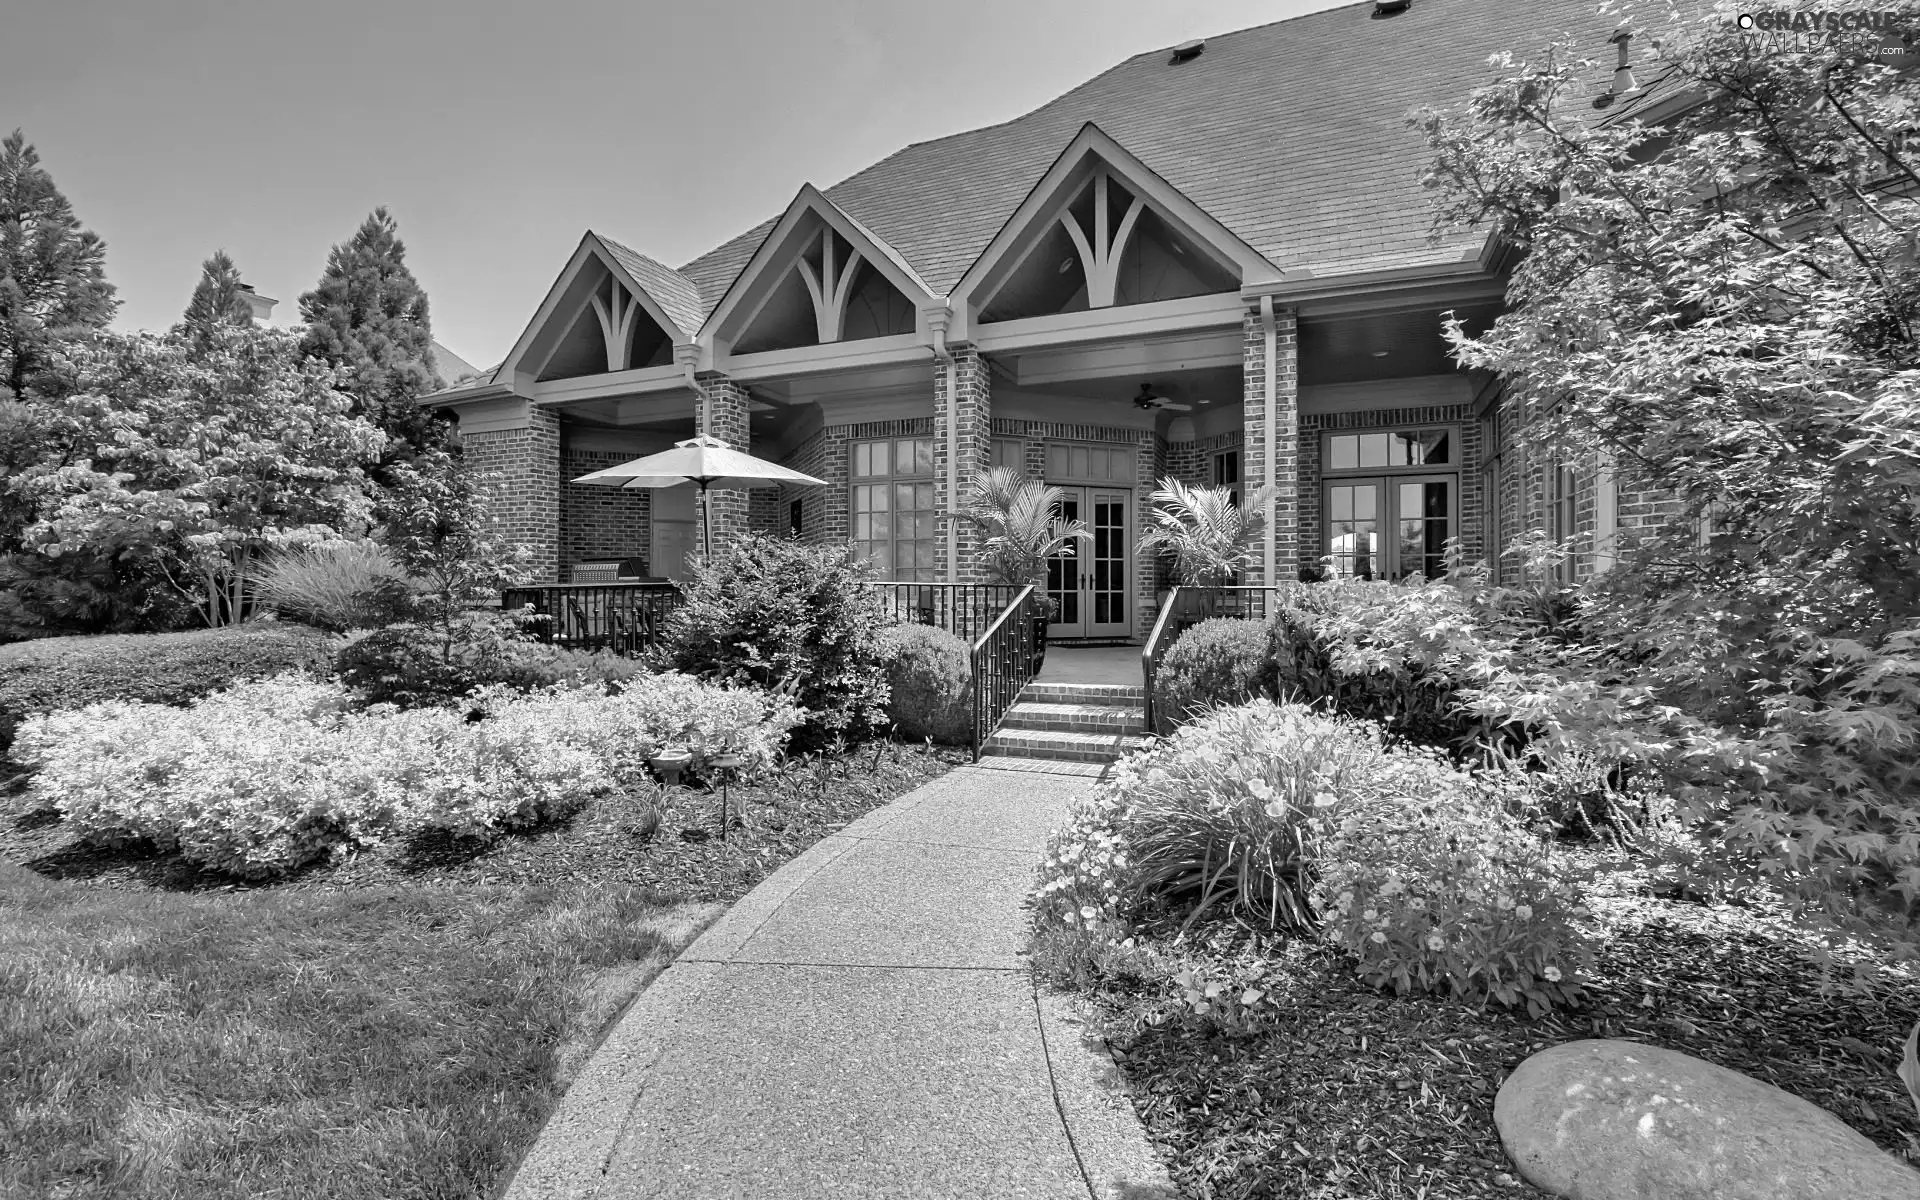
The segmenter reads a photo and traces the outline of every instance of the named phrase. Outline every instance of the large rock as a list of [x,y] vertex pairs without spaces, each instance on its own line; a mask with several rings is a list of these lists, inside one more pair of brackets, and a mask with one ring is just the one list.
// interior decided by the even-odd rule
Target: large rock
[[1523,1176],[1541,1189],[1578,1200],[1920,1200],[1920,1172],[1889,1155],[1823,1108],[1746,1075],[1676,1052],[1629,1041],[1608,1039],[1575,1041],[1537,1053],[1523,1062],[1498,1091],[1494,1117],[1505,1148]]

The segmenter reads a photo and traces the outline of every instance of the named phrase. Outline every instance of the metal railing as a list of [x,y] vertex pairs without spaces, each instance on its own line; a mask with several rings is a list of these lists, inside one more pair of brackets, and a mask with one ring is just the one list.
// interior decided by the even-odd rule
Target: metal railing
[[955,584],[897,581],[879,581],[871,585],[880,592],[887,610],[896,620],[942,628],[971,644],[1012,602],[1021,589],[1014,585],[990,584]]
[[980,759],[982,746],[1019,694],[1035,674],[1035,619],[1042,611],[1035,599],[1036,588],[1029,584],[1020,590],[972,645],[970,658],[973,700],[972,762]]
[[1213,617],[1264,619],[1277,607],[1280,594],[1299,588],[1298,584],[1244,585],[1209,587],[1175,587],[1165,599],[1142,652],[1142,666],[1147,730],[1160,734],[1154,700],[1156,676],[1164,654],[1186,629],[1203,620]]
[[675,583],[654,583],[542,584],[503,589],[501,607],[510,610],[529,605],[535,610],[531,630],[544,642],[585,650],[609,649],[631,658],[658,642],[664,618],[684,601]]

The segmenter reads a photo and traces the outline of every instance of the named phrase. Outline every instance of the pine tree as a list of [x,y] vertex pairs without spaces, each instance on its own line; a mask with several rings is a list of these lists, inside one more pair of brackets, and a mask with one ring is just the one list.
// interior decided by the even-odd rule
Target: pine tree
[[202,341],[219,325],[253,325],[252,309],[246,300],[239,270],[224,250],[218,250],[203,263],[203,274],[194,291],[181,323],[182,329]]
[[83,229],[36,153],[17,129],[0,144],[0,389],[19,397],[50,364],[53,346],[108,324],[117,307],[113,288],[104,275],[105,242],[91,231]]
[[385,207],[375,209],[348,242],[332,247],[326,270],[315,289],[299,298],[306,327],[303,344],[306,353],[349,372],[341,388],[355,399],[355,414],[365,416],[393,438],[384,462],[402,461],[441,444],[443,424],[416,404],[417,397],[437,387],[426,293],[405,264],[405,248]]

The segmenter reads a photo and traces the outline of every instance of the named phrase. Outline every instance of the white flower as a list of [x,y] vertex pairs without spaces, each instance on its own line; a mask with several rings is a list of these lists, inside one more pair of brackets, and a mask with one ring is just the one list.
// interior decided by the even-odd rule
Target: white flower
[[1376,909],[1369,908],[1362,913],[1362,920],[1371,922],[1377,919],[1378,913]]
[[1377,944],[1384,943],[1387,939],[1384,932],[1376,931],[1370,935],[1370,940]]
[[1529,905],[1521,904],[1514,908],[1514,913],[1517,918],[1524,921],[1532,918],[1533,911]]
[[1409,910],[1417,912],[1424,910],[1425,906],[1424,900],[1418,897],[1412,897],[1407,902],[1407,906]]
[[1443,950],[1446,944],[1443,936],[1436,933],[1428,936],[1426,944],[1429,950],[1437,952]]
[[1556,966],[1549,965],[1542,972],[1544,978],[1551,982],[1557,982],[1561,980],[1562,974]]

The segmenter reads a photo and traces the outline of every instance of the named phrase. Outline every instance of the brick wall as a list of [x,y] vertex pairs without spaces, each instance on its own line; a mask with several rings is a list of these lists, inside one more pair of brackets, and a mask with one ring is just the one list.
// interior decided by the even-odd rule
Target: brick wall
[[562,455],[559,535],[561,578],[576,562],[592,558],[649,557],[651,489],[618,488],[566,482],[589,472],[615,466],[638,456],[631,453],[601,450],[583,450],[567,447]]
[[[1297,321],[1294,309],[1275,307],[1275,357],[1276,429],[1267,430],[1265,379],[1265,333],[1259,312],[1250,312],[1243,323],[1243,397],[1244,405],[1243,488],[1248,495],[1268,483],[1268,458],[1271,453],[1276,467],[1272,476],[1277,488],[1273,525],[1267,535],[1275,547],[1275,577],[1280,580],[1296,578],[1301,558],[1302,535],[1299,527],[1298,434]],[[1264,583],[1264,552],[1248,572],[1248,583]]]
[[504,536],[509,542],[523,544],[534,550],[531,565],[534,580],[556,581],[559,572],[561,512],[561,466],[559,420],[552,411],[532,407],[525,429],[491,432],[469,432],[463,435],[463,460],[483,475],[481,486]]
[[[696,424],[699,433],[715,437],[744,452],[751,452],[747,392],[743,386],[718,373],[704,373],[695,377],[704,402],[696,408]],[[709,489],[708,502],[714,526],[712,544],[717,552],[734,535],[749,528],[749,492],[730,489]],[[696,545],[705,545],[704,514],[696,505]]]
[[[991,381],[987,364],[972,346],[953,346],[951,376],[946,362],[934,362],[932,431],[936,482],[936,509],[941,515],[935,561],[939,579],[948,578],[948,529],[952,528],[958,561],[957,582],[986,582],[986,573],[980,562],[980,535],[975,525],[953,518],[952,509],[965,507],[976,477],[991,466]],[[949,437],[955,438],[952,450],[959,458],[957,486],[949,500]],[[954,395],[948,396],[950,378],[954,386]]]

